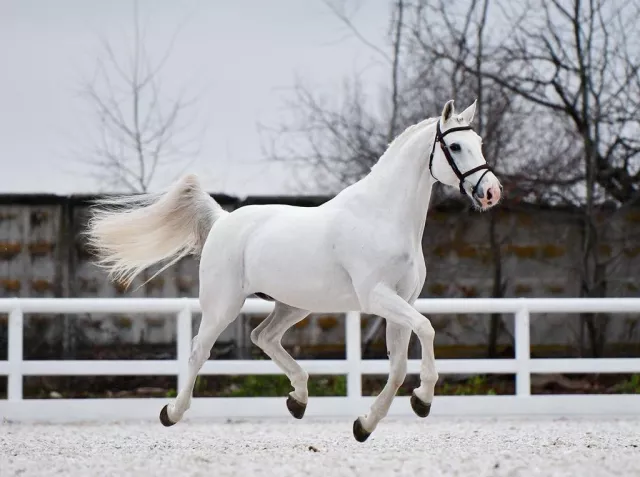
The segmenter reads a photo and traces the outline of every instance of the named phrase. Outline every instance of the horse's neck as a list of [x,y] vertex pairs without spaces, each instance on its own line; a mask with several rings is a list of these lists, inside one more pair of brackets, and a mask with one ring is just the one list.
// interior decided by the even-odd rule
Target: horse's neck
[[402,228],[409,228],[416,239],[421,243],[434,180],[429,171],[429,156],[435,135],[435,122],[414,132],[412,137],[407,139],[395,149],[391,146],[372,169],[370,173],[363,181],[367,195],[371,196],[378,206],[386,211],[390,212],[390,220],[396,221]]

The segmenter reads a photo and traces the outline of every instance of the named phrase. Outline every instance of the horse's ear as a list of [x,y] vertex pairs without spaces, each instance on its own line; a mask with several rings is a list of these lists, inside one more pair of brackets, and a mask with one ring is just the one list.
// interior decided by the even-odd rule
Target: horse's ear
[[442,123],[446,123],[452,116],[454,112],[454,100],[449,100],[445,105],[442,112]]
[[476,106],[477,100],[473,100],[475,101],[459,115],[463,118],[462,119],[468,124],[472,124],[471,123],[474,117]]

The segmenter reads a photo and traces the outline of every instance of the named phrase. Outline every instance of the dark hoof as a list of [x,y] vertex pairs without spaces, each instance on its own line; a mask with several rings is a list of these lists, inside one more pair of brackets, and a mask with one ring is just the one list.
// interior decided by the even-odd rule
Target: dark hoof
[[370,432],[366,431],[363,427],[359,418],[354,421],[353,428],[353,432],[355,439],[359,442],[365,442],[371,434]]
[[425,403],[416,396],[413,392],[410,400],[412,409],[418,417],[424,418],[428,416],[430,412],[431,408],[431,403]]
[[294,398],[289,394],[286,404],[289,411],[292,416],[297,419],[302,419],[305,413],[306,408],[306,404],[300,402]]
[[173,422],[169,419],[167,409],[168,405],[165,405],[162,409],[159,417],[160,421],[165,427],[169,427],[175,424],[174,422]]

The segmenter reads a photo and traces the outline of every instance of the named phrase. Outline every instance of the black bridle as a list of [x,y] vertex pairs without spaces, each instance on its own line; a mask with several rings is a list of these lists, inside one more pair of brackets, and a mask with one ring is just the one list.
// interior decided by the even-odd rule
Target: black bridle
[[431,174],[434,179],[439,180],[432,174],[432,166],[436,144],[439,143],[448,163],[460,181],[459,187],[462,194],[466,194],[463,184],[467,176],[481,170],[486,169],[471,191],[474,196],[478,187],[484,176],[489,172],[493,172],[490,166],[486,163],[478,166],[464,173],[461,173],[450,153],[449,146],[445,143],[444,138],[447,134],[458,131],[474,129],[470,126],[462,126],[449,129],[442,133],[440,129],[440,122],[438,119],[437,124],[436,135],[430,156],[429,165],[429,169]]

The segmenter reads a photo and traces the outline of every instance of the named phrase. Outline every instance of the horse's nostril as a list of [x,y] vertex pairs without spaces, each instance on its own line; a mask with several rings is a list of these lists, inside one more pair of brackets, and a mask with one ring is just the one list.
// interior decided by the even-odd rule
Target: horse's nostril
[[491,190],[492,189],[488,189],[487,194],[487,198],[490,202],[491,201],[493,196]]

